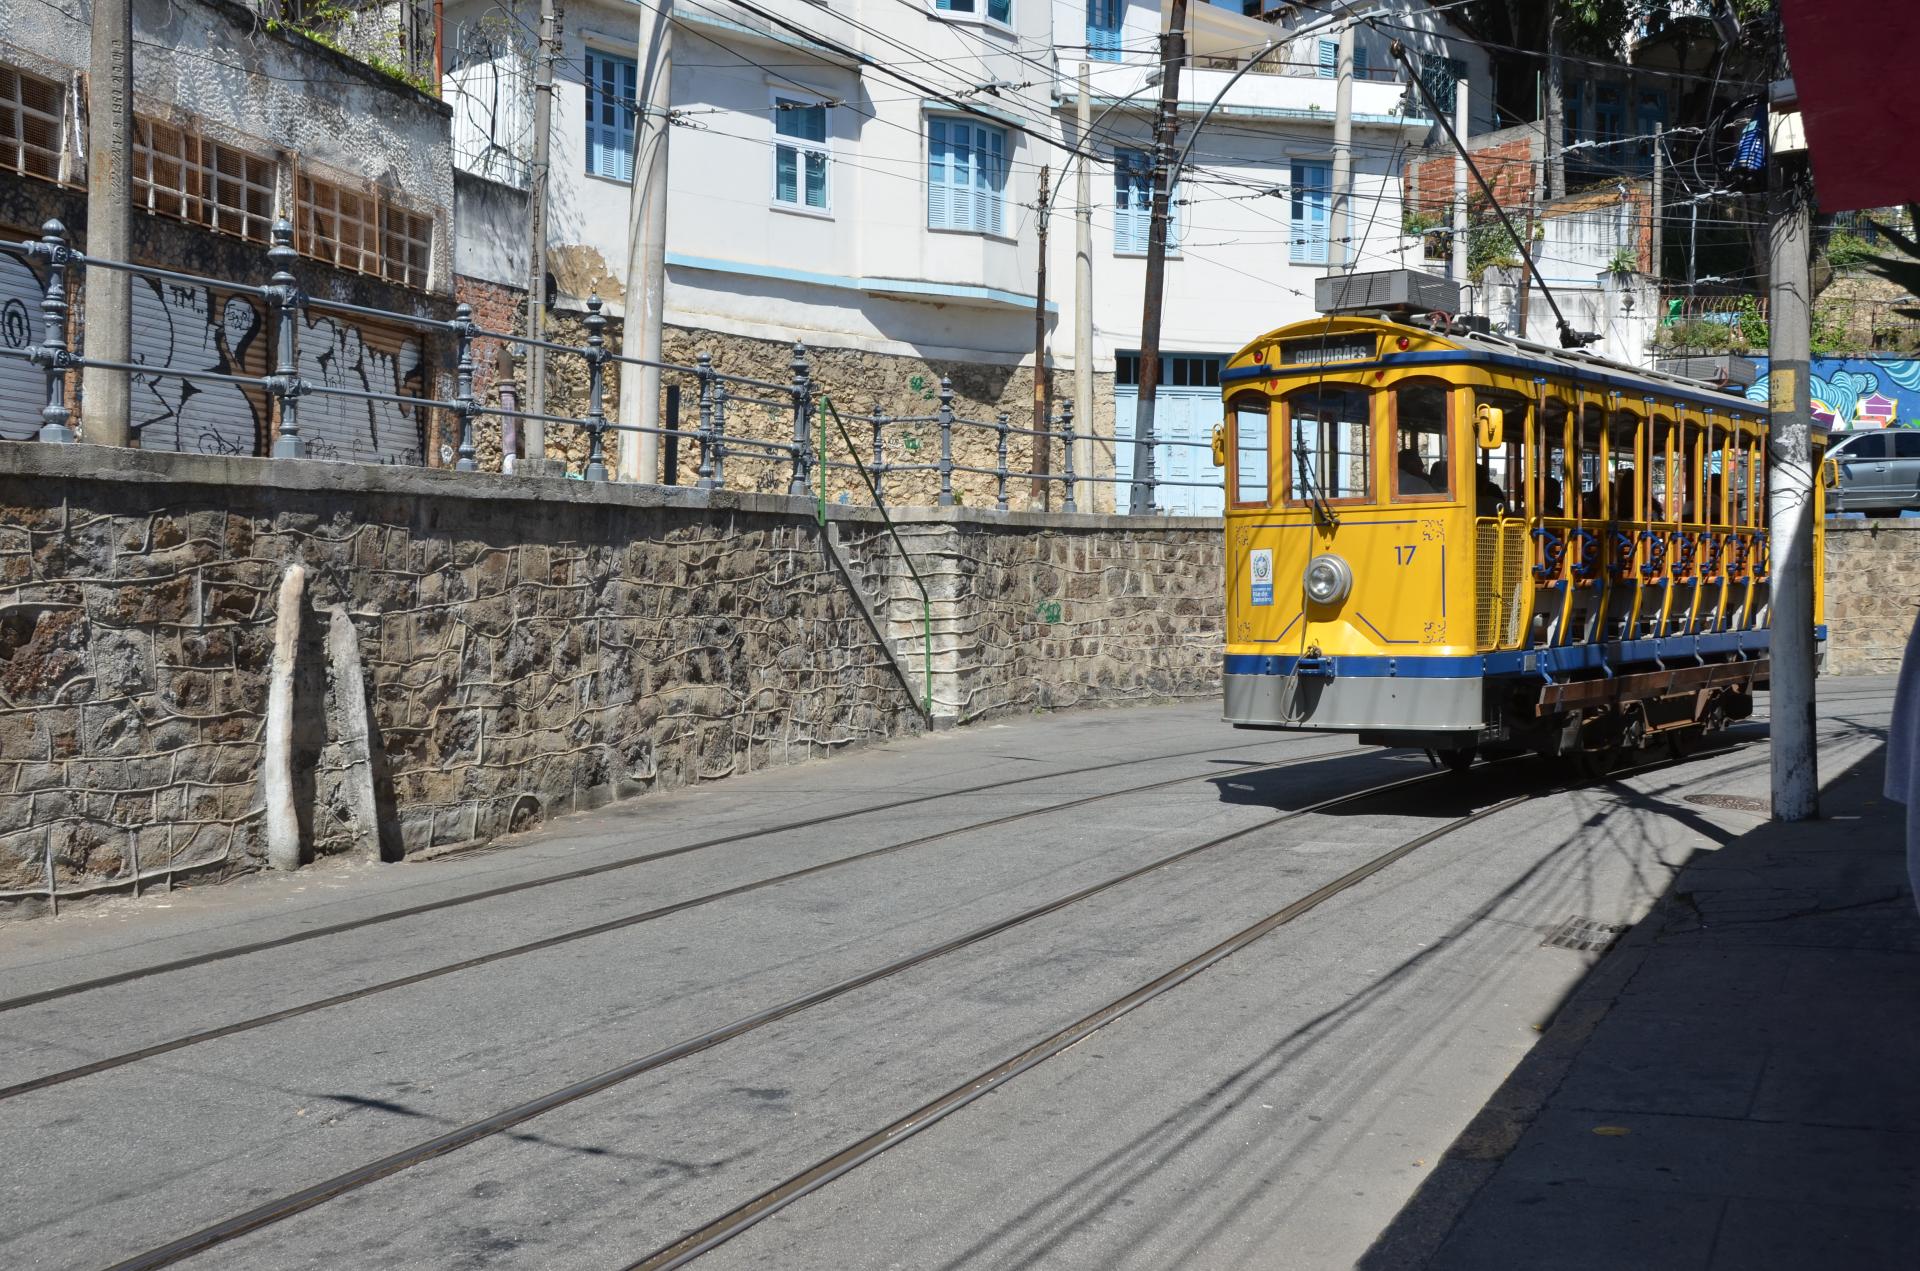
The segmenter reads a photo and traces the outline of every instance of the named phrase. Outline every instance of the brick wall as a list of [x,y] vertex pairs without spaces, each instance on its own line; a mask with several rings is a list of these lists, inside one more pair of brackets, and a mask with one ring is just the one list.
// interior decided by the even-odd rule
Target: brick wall
[[[1533,160],[1539,157],[1541,135],[1536,127],[1522,126],[1469,138],[1467,147],[1501,203],[1512,214],[1524,210],[1533,193]],[[1410,154],[1404,167],[1404,195],[1408,212],[1448,220],[1454,196],[1456,151],[1445,141]],[[1484,200],[1478,185],[1468,176],[1469,200],[1476,205]]]
[[[292,684],[294,797],[307,852],[393,855],[486,839],[577,807],[836,752],[922,728],[921,605],[880,519],[863,508],[834,508],[829,540],[805,499],[399,468],[0,442],[0,911],[38,912],[51,885],[69,899],[175,877],[220,877],[262,862],[265,707],[281,582],[294,563],[307,575]],[[924,510],[900,515],[933,593],[935,714],[956,721],[1007,710],[1190,697],[1217,692],[1222,624],[1219,521]]]

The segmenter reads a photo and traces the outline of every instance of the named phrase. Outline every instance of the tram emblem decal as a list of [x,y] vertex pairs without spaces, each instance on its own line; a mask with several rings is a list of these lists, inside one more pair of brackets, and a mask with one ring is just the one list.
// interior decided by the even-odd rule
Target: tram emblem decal
[[1273,554],[1271,549],[1255,549],[1250,552],[1249,563],[1250,591],[1250,603],[1255,606],[1271,606],[1273,602]]

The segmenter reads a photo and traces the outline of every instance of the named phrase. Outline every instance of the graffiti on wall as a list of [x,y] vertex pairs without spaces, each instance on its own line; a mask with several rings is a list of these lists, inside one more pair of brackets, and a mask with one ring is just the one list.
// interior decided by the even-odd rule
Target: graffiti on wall
[[[327,315],[307,313],[298,339],[300,376],[316,385],[398,396],[425,396],[426,374],[422,343],[417,334],[362,327]],[[425,462],[425,411],[391,402],[317,393],[300,400],[300,429],[314,458],[418,465]]]
[[142,448],[229,455],[264,454],[268,432],[269,404],[265,390],[213,380],[196,380],[160,373],[160,369],[255,377],[267,373],[263,317],[253,302],[243,297],[219,294],[207,288],[138,277],[133,279],[132,361],[155,370],[130,375],[130,422]]
[[[1840,430],[1900,425],[1920,427],[1920,359],[1816,359],[1812,362],[1810,379],[1814,421],[1827,428]],[[1766,360],[1756,359],[1763,372],[1746,394],[1747,400],[1767,402],[1770,378],[1765,372]]]
[[[10,255],[0,255],[0,347],[18,354],[41,340],[43,321],[40,305],[45,290],[39,277],[24,261]],[[41,424],[40,411],[45,403],[46,382],[43,372],[20,356],[0,356],[0,439],[19,440],[32,437]]]

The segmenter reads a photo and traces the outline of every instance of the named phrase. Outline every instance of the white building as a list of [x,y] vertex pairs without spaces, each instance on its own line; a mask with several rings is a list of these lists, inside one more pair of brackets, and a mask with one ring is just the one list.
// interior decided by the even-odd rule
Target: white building
[[[732,369],[767,375],[780,344],[800,338],[816,349],[816,374],[843,404],[907,414],[928,409],[940,375],[953,377],[963,414],[1031,416],[1040,169],[1051,177],[1047,348],[1055,400],[1072,396],[1076,165],[1087,164],[1092,180],[1095,433],[1129,435],[1131,354],[1139,343],[1154,72],[1161,8],[1104,0],[677,0],[669,171],[667,309],[669,356],[708,347]],[[1389,0],[1368,10],[1394,26],[1362,33],[1352,96],[1354,161],[1350,244],[1328,243],[1335,103],[1330,31],[1293,38],[1316,14],[1264,21],[1197,4],[1188,25],[1194,60],[1180,81],[1182,140],[1243,63],[1262,54],[1208,118],[1176,193],[1177,242],[1168,267],[1162,347],[1172,354],[1162,436],[1201,440],[1217,415],[1217,363],[1263,330],[1312,314],[1313,279],[1344,261],[1377,269],[1401,245],[1398,166],[1406,146],[1425,140],[1430,128],[1387,53],[1390,34],[1431,55],[1448,51],[1418,0]],[[625,295],[637,30],[651,10],[624,0],[584,0],[567,8],[553,108],[550,261],[560,310],[576,308],[591,291],[619,316]],[[508,39],[449,63],[458,163],[516,183],[524,156],[527,39],[538,10],[521,0]],[[490,9],[472,0],[447,6],[449,28],[474,30]],[[1096,125],[1080,145],[1075,117],[1083,61]],[[1162,476],[1195,471],[1198,452],[1172,447],[1161,455]],[[1218,508],[1203,495],[1168,488],[1163,505],[1196,510]],[[1131,464],[1126,446],[1101,451],[1106,472]]]

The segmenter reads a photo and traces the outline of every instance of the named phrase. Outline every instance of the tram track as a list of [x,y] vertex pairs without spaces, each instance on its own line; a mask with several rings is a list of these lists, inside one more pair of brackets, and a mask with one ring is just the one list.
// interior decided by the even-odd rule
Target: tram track
[[[1235,752],[1283,743],[1293,737],[1279,737],[1233,746],[1214,746],[1041,773],[936,792],[850,810],[799,819],[573,869],[269,938],[230,946],[0,999],[0,1013],[122,984],[360,930],[408,918],[596,876],[697,852],[938,801],[1035,783],[1196,756]],[[1333,753],[1370,753],[1349,747]]]
[[[1673,766],[1674,760],[1664,759],[1619,769],[1605,777],[1570,782],[1544,790],[1521,793],[1473,811],[1389,848],[1166,972],[1126,992],[1078,1020],[984,1070],[941,1095],[766,1190],[671,1243],[625,1266],[624,1271],[670,1271],[684,1266],[950,1116],[1026,1072],[1059,1055],[1111,1023],[1190,980],[1427,845],[1528,801]],[[1703,751],[1689,759],[1705,759],[1746,750],[1764,738]]]
[[401,976],[163,1041],[0,1087],[0,1102],[204,1043],[241,1034],[317,1012],[472,969],[629,928],[722,901],[934,843],[1102,802],[1224,776],[1245,777],[1348,755],[1376,755],[1378,750],[1344,747],[1271,761],[1244,763],[1082,797],[938,831],[747,882]]
[[[1295,819],[1340,808],[1402,790],[1458,779],[1450,772],[1434,770],[1331,796],[1162,856],[1108,878],[747,1015],[592,1076],[579,1080],[242,1212],[117,1263],[109,1271],[141,1271],[168,1266],[311,1209],[347,1193],[488,1139],[523,1123],[869,986],[972,946],[1176,864]],[[1528,794],[1501,803],[1501,808],[1534,796]],[[1472,820],[1493,813],[1491,808],[1473,814]]]

